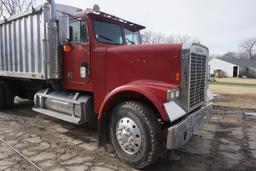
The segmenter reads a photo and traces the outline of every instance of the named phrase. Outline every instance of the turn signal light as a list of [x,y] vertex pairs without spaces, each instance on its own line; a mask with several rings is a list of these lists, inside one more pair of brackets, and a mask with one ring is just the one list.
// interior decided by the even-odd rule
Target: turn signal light
[[63,46],[63,51],[67,53],[72,51],[72,45],[69,43],[65,43]]
[[176,81],[180,81],[180,73],[176,73]]

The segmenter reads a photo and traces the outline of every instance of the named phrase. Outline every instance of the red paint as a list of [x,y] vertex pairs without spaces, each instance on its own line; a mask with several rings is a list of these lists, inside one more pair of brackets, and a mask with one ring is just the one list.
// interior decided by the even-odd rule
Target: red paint
[[[90,61],[91,57],[90,52],[90,45],[87,43],[78,43],[80,44],[74,43],[76,44],[72,44],[72,49],[69,53],[64,53],[63,64],[64,62],[63,73],[63,87],[66,89],[78,90],[85,91],[90,91],[92,90],[91,86],[90,77]],[[85,63],[88,65],[89,77],[85,79],[80,77],[80,68],[82,64],[84,64]]]
[[[130,91],[140,94],[148,98],[156,107],[164,120],[168,121],[169,120],[163,105],[166,101],[166,89],[179,87],[180,83],[176,78],[181,69],[181,44],[151,45],[143,45],[131,46],[123,45],[119,46],[115,45],[103,44],[96,41],[93,32],[92,21],[94,18],[111,21],[110,19],[107,19],[99,15],[94,15],[90,13],[87,16],[88,29],[90,40],[89,44],[77,45],[72,45],[73,47],[72,51],[64,54],[63,87],[67,89],[91,92],[94,96],[94,103],[95,113],[98,113],[100,118],[104,109],[115,95],[121,92]],[[89,70],[90,74],[88,79],[84,79],[80,78],[80,66],[81,62],[87,62],[89,66]],[[67,77],[69,71],[74,73],[72,80]],[[119,24],[125,26],[124,22]],[[118,23],[118,21],[112,21],[113,22]]]
[[179,81],[176,81],[176,72],[180,72],[180,67],[181,45],[139,45],[137,46],[124,46],[108,48],[106,56],[106,67],[107,91],[111,91],[117,87],[137,80],[151,80],[167,82],[177,84],[179,84]]
[[159,112],[163,120],[168,121],[169,121],[169,119],[163,105],[166,101],[166,91],[170,88],[177,88],[177,85],[162,82],[146,80],[143,80],[134,82],[118,87],[109,93],[104,100],[100,109],[98,118],[101,118],[104,108],[111,102],[114,97],[120,93],[129,91],[129,93],[133,92],[142,95],[148,99],[152,102]]

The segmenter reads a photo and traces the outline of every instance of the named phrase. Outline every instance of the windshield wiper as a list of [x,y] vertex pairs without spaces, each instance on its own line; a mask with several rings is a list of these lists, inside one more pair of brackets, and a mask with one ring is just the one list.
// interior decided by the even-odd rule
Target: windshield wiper
[[121,45],[119,43],[110,38],[106,37],[102,35],[98,35],[99,37],[111,42],[117,45]]
[[126,39],[127,41],[134,45],[135,45],[135,42],[132,41],[127,38]]

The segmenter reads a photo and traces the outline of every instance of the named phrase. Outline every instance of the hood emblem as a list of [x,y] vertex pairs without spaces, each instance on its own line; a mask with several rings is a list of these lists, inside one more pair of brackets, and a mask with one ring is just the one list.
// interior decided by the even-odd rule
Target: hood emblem
[[143,64],[147,63],[147,60],[142,58],[136,58],[138,59],[132,60],[129,62],[132,64],[137,64],[142,63]]

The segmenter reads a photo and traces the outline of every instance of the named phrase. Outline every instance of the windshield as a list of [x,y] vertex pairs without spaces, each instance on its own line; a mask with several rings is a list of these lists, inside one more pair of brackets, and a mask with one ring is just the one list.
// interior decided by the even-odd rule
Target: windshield
[[100,21],[95,20],[93,24],[94,24],[95,38],[96,36],[97,41],[107,43],[120,45],[123,44],[123,41],[121,27],[118,25],[106,22]]
[[135,31],[137,32],[134,32],[125,28],[124,30],[125,36],[125,40],[128,46],[129,45],[136,45],[141,44],[140,37],[140,36],[139,32]]

